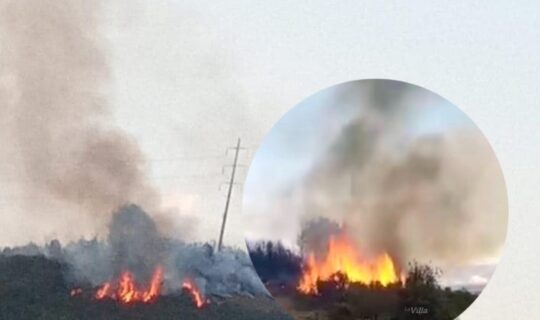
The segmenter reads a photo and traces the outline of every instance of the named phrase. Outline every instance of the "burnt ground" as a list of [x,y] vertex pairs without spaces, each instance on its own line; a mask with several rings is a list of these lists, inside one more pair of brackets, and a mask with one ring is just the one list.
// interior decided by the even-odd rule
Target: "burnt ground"
[[236,296],[222,299],[214,298],[210,304],[201,309],[195,307],[191,298],[184,294],[161,296],[155,303],[149,304],[120,305],[114,301],[96,301],[88,297],[82,296],[71,297],[69,293],[72,286],[65,281],[66,266],[58,262],[39,256],[0,256],[0,319],[5,320],[17,319],[24,320],[28,319],[37,320],[83,320],[87,319],[98,320],[130,319],[139,320],[196,320],[200,319],[219,320],[292,320],[273,299],[262,297],[255,298]]
[[[114,301],[103,302],[103,301],[88,303],[88,300],[80,300],[74,299],[70,303],[71,316],[66,319],[126,319],[187,320],[209,319],[252,320],[292,320],[273,300],[266,298],[233,297],[217,302],[215,300],[201,309],[196,309],[190,297],[183,295],[175,296],[162,296],[157,302],[150,304],[120,305]],[[31,318],[34,319],[49,319],[47,318]]]
[[296,320],[455,320],[475,299],[476,295],[463,291],[452,291],[448,289],[433,288],[429,290],[420,287],[421,294],[411,295],[411,291],[419,291],[411,288],[406,289],[399,286],[392,286],[388,287],[351,284],[347,289],[335,287],[335,283],[319,282],[320,295],[306,295],[298,293],[294,286],[281,285],[277,286],[267,285],[277,302]]
[[[390,320],[403,319],[397,316],[398,312],[398,299],[395,292],[376,293],[375,296],[370,293],[361,295],[361,297],[348,298],[342,297],[306,296],[298,294],[293,294],[280,292],[275,294],[276,301],[296,320]],[[384,305],[380,305],[380,301],[384,301]],[[418,320],[424,320],[424,318],[418,318]]]

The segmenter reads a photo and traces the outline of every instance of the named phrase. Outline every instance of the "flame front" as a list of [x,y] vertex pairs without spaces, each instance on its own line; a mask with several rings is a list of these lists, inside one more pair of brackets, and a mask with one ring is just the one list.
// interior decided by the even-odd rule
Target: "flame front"
[[148,290],[143,293],[143,297],[142,298],[143,302],[150,302],[156,299],[160,294],[161,290],[161,286],[163,279],[163,271],[161,267],[158,267],[154,273],[151,280]]
[[186,280],[182,283],[182,288],[188,291],[188,292],[192,297],[197,308],[201,308],[210,301],[206,300],[205,300],[199,289],[197,287],[190,279]]
[[101,300],[107,298],[114,299],[126,304],[136,302],[143,302],[148,303],[153,301],[160,295],[162,280],[163,282],[163,271],[161,267],[157,267],[154,272],[151,279],[150,284],[146,290],[139,289],[135,282],[134,276],[131,272],[127,271],[122,272],[116,286],[116,290],[114,290],[112,282],[105,282],[97,291],[95,295],[96,299]]
[[[104,282],[97,290],[94,295],[95,299],[99,300],[110,299],[115,300],[123,304],[129,304],[138,302],[149,303],[153,302],[158,298],[161,293],[161,289],[163,280],[163,270],[159,265],[155,270],[149,283],[146,289],[140,289],[137,284],[133,273],[129,271],[125,271],[121,273],[117,281]],[[194,282],[189,279],[185,279],[182,284],[182,288],[187,291],[192,298],[196,307],[200,309],[211,301],[206,299]],[[82,289],[78,288],[73,288],[70,293],[71,296],[76,296],[82,294]]]
[[386,253],[381,254],[372,260],[364,260],[360,259],[359,251],[355,247],[345,236],[331,237],[329,241],[328,251],[325,259],[321,261],[317,261],[313,252],[309,253],[306,263],[305,269],[297,288],[301,292],[307,294],[318,294],[317,281],[325,281],[334,279],[335,275],[340,273],[346,276],[347,281],[354,283],[370,284],[377,282],[384,286],[399,282],[400,278],[395,265],[391,257]]

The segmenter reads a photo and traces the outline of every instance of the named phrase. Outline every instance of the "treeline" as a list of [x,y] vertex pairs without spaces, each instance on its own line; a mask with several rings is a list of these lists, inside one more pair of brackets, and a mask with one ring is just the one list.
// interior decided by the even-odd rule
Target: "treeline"
[[277,284],[282,283],[289,283],[292,281],[298,280],[302,272],[302,257],[286,247],[280,242],[264,241],[260,241],[261,242],[248,243],[248,251],[252,262],[259,276],[264,283],[273,283]]

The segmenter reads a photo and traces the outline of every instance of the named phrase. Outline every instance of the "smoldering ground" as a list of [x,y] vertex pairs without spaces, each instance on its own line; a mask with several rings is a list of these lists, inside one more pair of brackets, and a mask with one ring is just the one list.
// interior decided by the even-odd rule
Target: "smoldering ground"
[[[342,225],[365,252],[388,252],[403,264],[414,259],[451,265],[483,262],[499,254],[505,237],[507,214],[506,190],[501,170],[491,147],[477,127],[467,120],[458,125],[436,130],[430,129],[428,121],[441,121],[427,118],[419,126],[429,128],[419,132],[409,124],[422,122],[421,117],[431,105],[450,104],[440,97],[426,90],[405,83],[386,80],[373,80],[347,83],[335,90],[335,104],[342,108],[359,110],[343,128],[302,181],[293,192],[301,203],[304,233],[321,231],[309,227],[308,222],[319,217],[325,217]],[[303,236],[300,247],[310,247],[309,237]]]
[[113,216],[106,240],[80,240],[62,245],[57,239],[42,247],[34,244],[3,249],[1,254],[6,256],[23,255],[41,255],[65,263],[68,267],[65,278],[75,287],[88,283],[94,287],[118,278],[121,273],[127,270],[133,273],[136,280],[141,283],[147,283],[156,267],[160,266],[164,272],[163,284],[164,294],[179,292],[183,281],[188,278],[195,282],[204,295],[226,297],[241,295],[267,297],[268,293],[256,273],[247,254],[241,250],[227,247],[217,253],[211,243],[187,243],[180,240],[168,238],[159,233],[154,222],[149,215],[135,204],[121,207]]

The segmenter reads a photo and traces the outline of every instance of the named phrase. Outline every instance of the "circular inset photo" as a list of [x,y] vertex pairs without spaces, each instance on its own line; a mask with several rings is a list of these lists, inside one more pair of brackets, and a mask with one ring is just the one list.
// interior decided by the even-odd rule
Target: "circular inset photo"
[[270,292],[295,319],[422,319],[453,320],[472,304],[487,284],[499,260],[506,234],[508,209],[505,182],[497,159],[488,141],[471,119],[450,102],[427,89],[399,81],[374,79],[343,83],[320,91],[296,105],[268,133],[254,157],[245,183],[243,205],[246,240],[255,269]]

